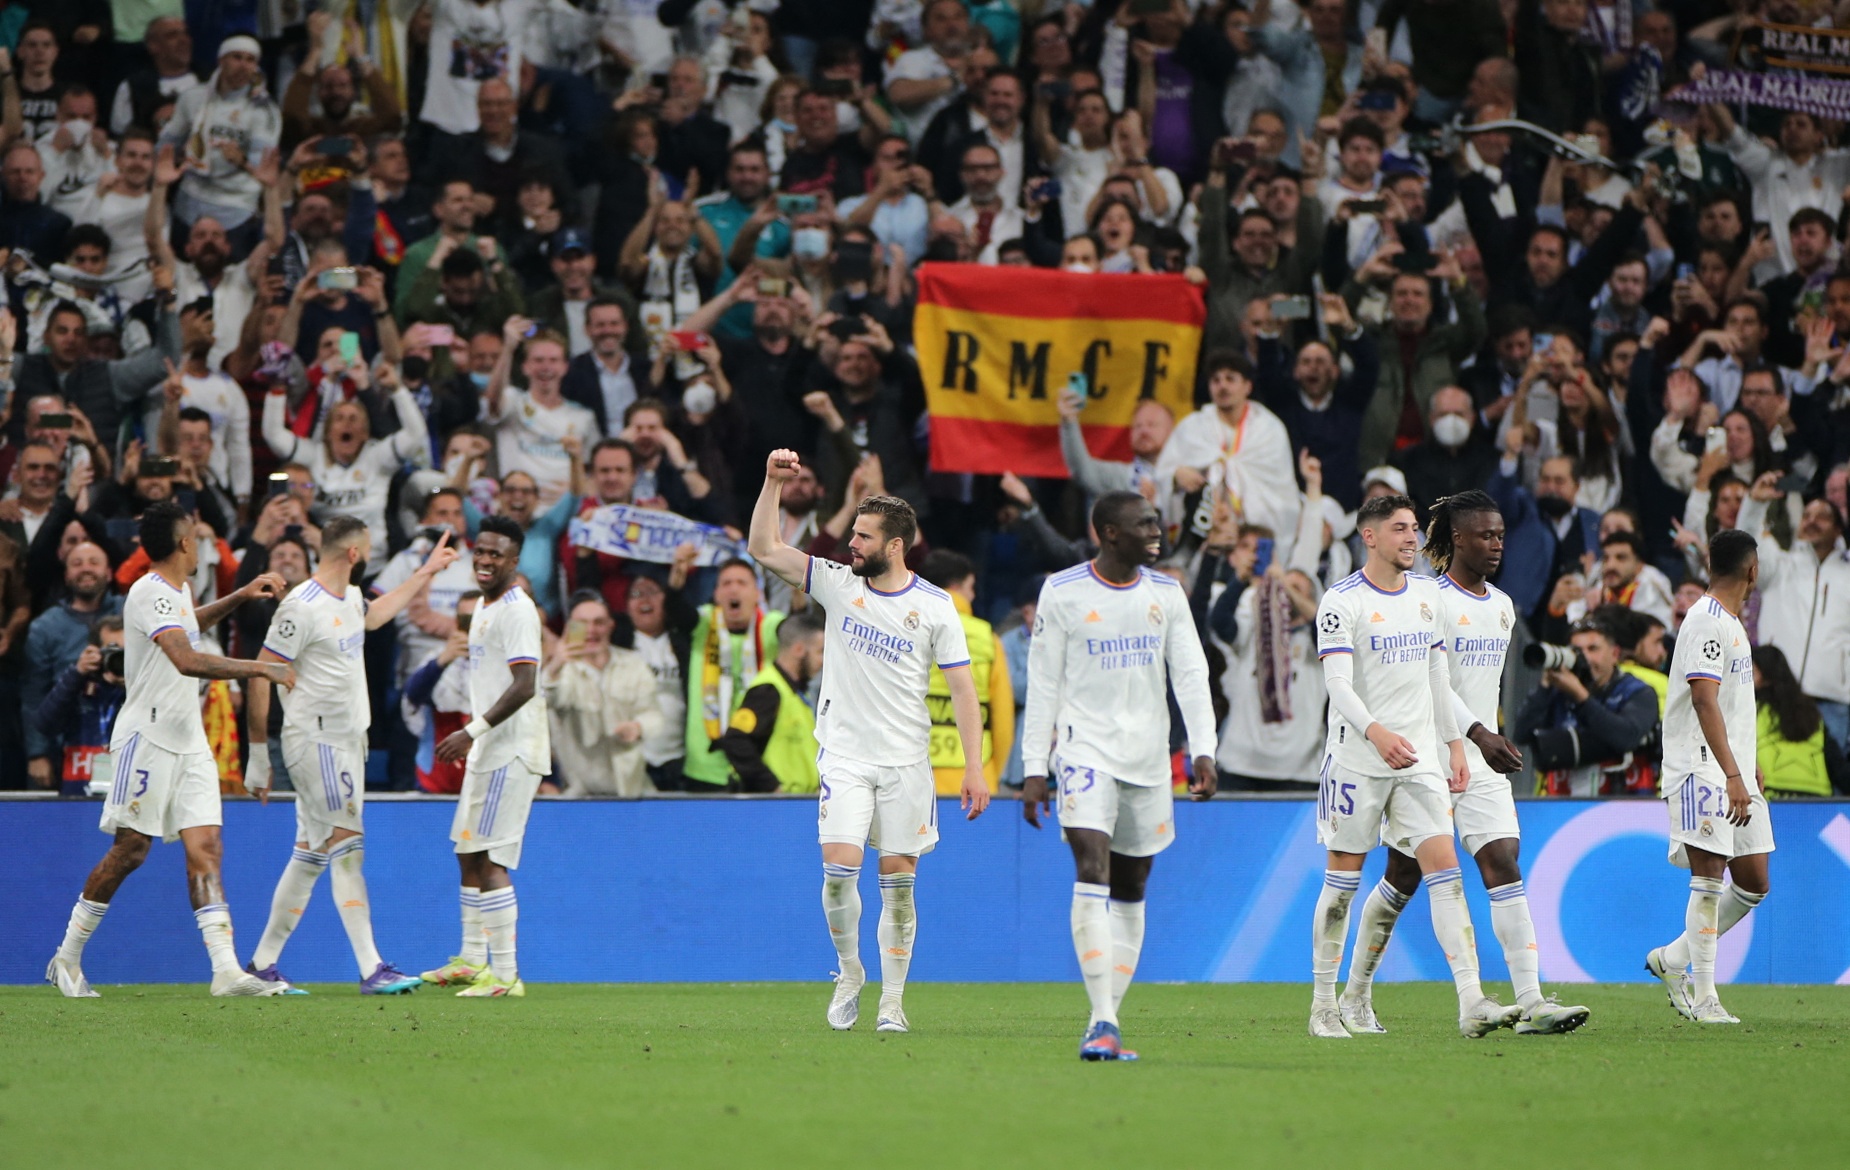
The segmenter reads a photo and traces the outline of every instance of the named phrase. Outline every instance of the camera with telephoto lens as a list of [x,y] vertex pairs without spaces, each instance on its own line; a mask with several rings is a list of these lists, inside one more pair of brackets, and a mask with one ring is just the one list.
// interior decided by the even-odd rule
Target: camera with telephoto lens
[[1584,653],[1576,647],[1533,642],[1523,650],[1523,662],[1527,667],[1544,671],[1553,670],[1566,670],[1571,672],[1585,685],[1591,688],[1593,681],[1592,669]]
[[100,669],[103,674],[120,677],[125,674],[125,647],[120,644],[105,644],[100,647],[101,657]]

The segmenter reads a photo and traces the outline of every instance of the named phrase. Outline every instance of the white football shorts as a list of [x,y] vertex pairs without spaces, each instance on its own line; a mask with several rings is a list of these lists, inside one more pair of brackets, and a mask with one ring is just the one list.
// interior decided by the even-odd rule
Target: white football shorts
[[1427,838],[1452,835],[1451,795],[1441,777],[1428,774],[1400,777],[1372,777],[1349,771],[1326,756],[1320,779],[1318,799],[1318,839],[1329,851],[1364,854],[1383,843],[1411,855]]
[[1687,848],[1692,847],[1728,858],[1775,852],[1769,804],[1764,795],[1751,786],[1750,814],[1747,826],[1735,826],[1727,820],[1728,805],[1725,787],[1691,775],[1677,789],[1666,796],[1670,824],[1669,861],[1682,869],[1689,866]]
[[1133,785],[1102,773],[1089,766],[1068,764],[1055,760],[1051,768],[1058,783],[1057,806],[1061,830],[1080,829],[1099,831],[1110,837],[1112,853],[1133,857],[1153,856],[1171,845],[1175,835],[1173,792],[1167,783],[1154,786]]
[[877,765],[827,754],[819,749],[818,838],[821,844],[838,843],[872,847],[884,854],[920,856],[931,851],[939,840],[934,776],[928,759],[899,767]]
[[112,835],[122,827],[170,842],[177,840],[182,829],[222,825],[218,766],[210,751],[179,754],[150,743],[137,732],[121,743],[113,745],[110,760],[112,781],[99,826],[102,831]]
[[365,753],[364,742],[339,744],[317,741],[311,734],[285,727],[282,734],[284,760],[296,792],[295,806],[299,840],[314,850],[322,850],[336,828],[361,834],[364,799]]
[[531,806],[544,777],[517,759],[490,770],[480,771],[471,766],[466,769],[450,836],[458,854],[487,852],[491,861],[510,870],[517,869]]

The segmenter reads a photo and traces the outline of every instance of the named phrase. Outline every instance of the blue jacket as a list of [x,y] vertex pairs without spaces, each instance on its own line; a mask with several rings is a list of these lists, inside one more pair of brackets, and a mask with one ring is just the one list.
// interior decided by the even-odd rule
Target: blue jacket
[[64,671],[75,664],[88,640],[93,621],[100,616],[121,615],[121,597],[111,595],[104,598],[96,614],[83,614],[72,610],[67,597],[32,619],[27,633],[25,674],[21,688],[22,717],[27,758],[50,757],[59,746],[55,733],[49,734],[36,717],[40,702],[52,692],[55,682]]
[[[1496,584],[1511,596],[1518,614],[1527,617],[1544,601],[1554,582],[1552,571],[1558,544],[1553,525],[1538,512],[1533,494],[1519,484],[1514,476],[1504,475],[1501,462],[1485,487],[1502,512],[1506,527],[1504,554]],[[1582,549],[1576,550],[1598,554],[1599,514],[1589,509],[1576,507],[1575,512]]]

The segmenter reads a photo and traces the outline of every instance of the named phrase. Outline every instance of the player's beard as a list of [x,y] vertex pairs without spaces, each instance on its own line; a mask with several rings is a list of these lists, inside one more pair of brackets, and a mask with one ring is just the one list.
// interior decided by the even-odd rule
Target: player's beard
[[884,575],[890,567],[890,561],[884,552],[866,553],[858,564],[851,564],[851,571],[857,576],[870,579]]
[[367,562],[361,559],[350,566],[349,582],[351,586],[360,587],[366,574]]

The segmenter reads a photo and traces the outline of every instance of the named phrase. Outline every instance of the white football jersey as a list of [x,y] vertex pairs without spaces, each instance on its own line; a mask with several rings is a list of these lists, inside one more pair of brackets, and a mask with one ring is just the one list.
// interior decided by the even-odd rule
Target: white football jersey
[[931,726],[926,700],[931,665],[947,669],[969,665],[970,659],[961,619],[949,595],[914,574],[906,587],[889,594],[880,592],[839,562],[810,557],[803,589],[826,610],[825,657],[816,720],[816,739],[827,753],[876,766],[901,767],[927,760]]
[[1724,718],[1727,740],[1739,772],[1750,793],[1756,791],[1757,714],[1750,641],[1742,623],[1711,595],[1706,595],[1690,608],[1678,633],[1669,673],[1670,683],[1663,723],[1662,791],[1667,795],[1679,790],[1691,774],[1717,788],[1725,785],[1724,769],[1715,761],[1694,709],[1689,679],[1707,679],[1719,683],[1719,703]]
[[313,578],[293,589],[277,608],[264,641],[264,648],[294,665],[298,684],[283,696],[284,726],[302,732],[320,742],[343,742],[364,733],[370,725],[370,703],[363,658],[366,635],[365,604],[360,588],[349,585],[345,596],[334,595]]
[[[477,606],[469,629],[470,665],[469,680],[472,719],[483,717],[513,684],[512,666],[519,663],[539,664],[542,648],[540,611],[529,595],[516,585],[494,602]],[[472,770],[485,772],[517,759],[541,776],[551,772],[551,755],[546,703],[537,686],[535,694],[508,719],[488,730],[471,748],[468,764]]]
[[1354,689],[1377,723],[1411,741],[1419,760],[1400,772],[1389,768],[1365,735],[1365,728],[1352,726],[1330,703],[1326,752],[1343,768],[1364,776],[1401,778],[1420,775],[1444,775],[1444,760],[1438,741],[1428,657],[1445,646],[1438,627],[1438,585],[1433,579],[1408,573],[1398,591],[1383,591],[1358,570],[1325,592],[1317,617],[1319,659],[1338,654],[1352,655]]
[[134,735],[176,754],[210,752],[200,708],[200,683],[182,674],[155,641],[164,631],[179,629],[196,649],[201,640],[190,583],[175,587],[151,569],[131,586],[123,606],[126,695],[118,714],[110,742],[114,753]]
[[518,469],[532,476],[539,488],[541,510],[552,507],[570,487],[571,457],[561,443],[567,435],[576,436],[587,450],[599,439],[595,415],[587,408],[568,399],[553,407],[540,406],[527,392],[510,386],[503,391],[500,414],[491,420],[496,426],[498,466],[503,476]]
[[1206,659],[1183,589],[1173,578],[1142,568],[1137,581],[1123,587],[1105,582],[1089,562],[1049,577],[1041,591],[1030,645],[1028,694],[1023,732],[1023,775],[1046,775],[1050,746],[1063,764],[1088,766],[1128,784],[1157,788],[1170,784],[1168,688],[1173,685],[1187,730],[1190,757],[1214,756],[1217,746]]
[[[1451,689],[1462,699],[1473,720],[1493,732],[1499,732],[1500,684],[1515,617],[1512,598],[1486,581],[1484,595],[1474,594],[1458,585],[1448,574],[1438,577],[1440,640],[1445,643]],[[1476,744],[1466,738],[1464,749],[1472,774],[1493,774]],[[1458,728],[1461,734],[1469,730],[1471,723],[1465,722]]]

